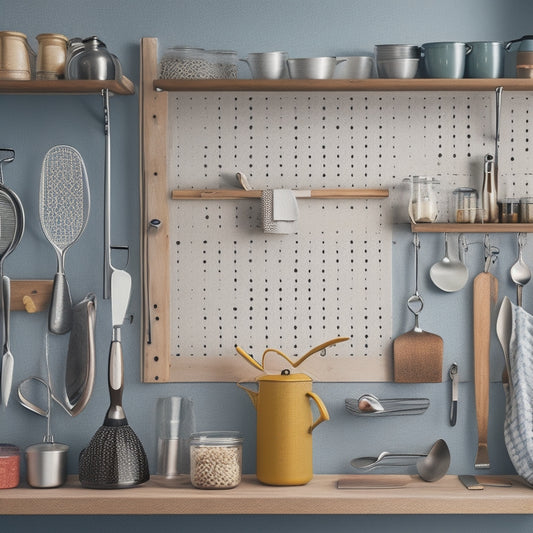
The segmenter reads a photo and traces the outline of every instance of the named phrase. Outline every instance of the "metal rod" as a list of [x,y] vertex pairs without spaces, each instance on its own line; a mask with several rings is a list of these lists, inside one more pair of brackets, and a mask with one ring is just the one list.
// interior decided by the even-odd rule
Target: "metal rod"
[[111,206],[110,202],[111,192],[111,164],[110,129],[109,102],[109,89],[102,89],[103,100],[104,120],[105,150],[104,181],[104,259],[103,282],[103,299],[110,299],[110,289],[112,268],[111,265],[111,248],[110,239],[111,233],[110,228]]

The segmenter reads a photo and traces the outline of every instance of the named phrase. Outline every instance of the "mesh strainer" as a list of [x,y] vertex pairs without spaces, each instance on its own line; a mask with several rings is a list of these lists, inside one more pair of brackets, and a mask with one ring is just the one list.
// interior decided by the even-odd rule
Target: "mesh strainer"
[[55,276],[52,298],[50,306],[48,325],[50,332],[57,334],[63,334],[71,330],[72,320],[72,302],[64,268],[64,260],[66,252],[79,238],[84,230],[88,219],[90,207],[90,198],[87,174],[83,160],[79,152],[70,146],[60,145],[52,148],[48,151],[43,161],[41,175],[39,203],[39,211],[41,226],[47,239],[55,249],[57,257],[57,272]]

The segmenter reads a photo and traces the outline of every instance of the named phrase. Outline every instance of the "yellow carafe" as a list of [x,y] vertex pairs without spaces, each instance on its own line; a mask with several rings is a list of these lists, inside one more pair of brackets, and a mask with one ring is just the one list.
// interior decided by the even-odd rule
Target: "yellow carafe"
[[[254,391],[240,385],[249,395],[257,411],[257,457],[256,474],[259,481],[271,485],[304,485],[313,478],[312,450],[312,430],[322,422],[330,418],[324,403],[312,390],[312,379],[304,374],[291,374],[289,370],[285,370],[279,375],[267,375],[257,378],[258,390]],[[311,401],[316,404],[319,414],[317,419],[313,421]]]

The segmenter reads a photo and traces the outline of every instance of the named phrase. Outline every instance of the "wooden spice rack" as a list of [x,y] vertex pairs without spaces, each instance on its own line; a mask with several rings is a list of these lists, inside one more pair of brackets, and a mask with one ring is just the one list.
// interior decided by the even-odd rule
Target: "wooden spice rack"
[[460,482],[457,476],[449,475],[436,482],[426,483],[417,476],[393,475],[370,475],[374,479],[401,480],[408,483],[400,488],[353,490],[354,489],[336,489],[338,478],[361,476],[317,475],[307,485],[282,487],[262,485],[253,475],[246,475],[238,487],[228,490],[201,490],[193,488],[186,476],[175,481],[155,476],[147,483],[128,490],[98,490],[82,488],[76,476],[70,476],[64,487],[42,490],[24,486],[0,491],[0,515],[183,515],[223,514],[228,515],[345,514],[351,515],[416,514],[533,514],[533,490],[516,476],[501,476],[512,481],[512,487],[487,487],[483,490],[469,491]]
[[411,231],[415,233],[529,233],[533,232],[533,224],[527,223],[476,223],[472,224],[460,223],[427,223],[425,224],[411,224]]

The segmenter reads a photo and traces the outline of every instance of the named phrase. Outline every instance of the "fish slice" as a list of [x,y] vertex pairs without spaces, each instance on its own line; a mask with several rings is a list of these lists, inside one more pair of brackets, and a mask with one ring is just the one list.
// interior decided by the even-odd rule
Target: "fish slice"
[[87,224],[90,208],[90,199],[88,179],[83,159],[77,150],[69,146],[61,145],[52,147],[46,154],[42,164],[39,203],[39,211],[41,226],[46,238],[54,248],[57,258],[57,272],[55,276],[48,320],[49,331],[55,334],[64,334],[71,330],[72,322],[72,301],[68,284],[65,274],[65,255],[67,250],[79,239]]
[[415,247],[415,292],[408,300],[408,309],[413,313],[415,320],[414,329],[399,336],[393,342],[394,381],[402,383],[433,383],[442,381],[443,340],[440,336],[422,330],[419,325],[419,314],[423,308],[423,301],[418,290],[418,277],[419,263],[418,254],[420,245],[418,234],[415,233],[413,243]]

